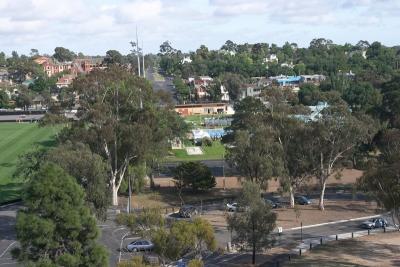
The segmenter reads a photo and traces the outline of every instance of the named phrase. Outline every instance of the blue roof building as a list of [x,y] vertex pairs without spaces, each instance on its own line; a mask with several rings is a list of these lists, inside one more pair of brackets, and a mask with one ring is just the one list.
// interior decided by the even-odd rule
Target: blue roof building
[[294,115],[293,117],[305,122],[309,122],[316,121],[322,117],[322,112],[324,109],[329,107],[328,103],[324,102],[318,102],[316,106],[308,106],[309,109],[310,107],[311,113],[307,115]]
[[284,76],[281,78],[276,79],[276,80],[280,86],[284,86],[297,85],[299,84],[301,80],[301,76]]

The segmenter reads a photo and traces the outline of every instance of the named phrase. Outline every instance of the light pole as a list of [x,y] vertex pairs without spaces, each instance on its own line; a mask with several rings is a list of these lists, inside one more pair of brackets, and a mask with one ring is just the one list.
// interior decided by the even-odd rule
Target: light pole
[[303,241],[303,229],[302,231],[303,225],[301,221],[301,244]]
[[128,202],[128,213],[131,213],[131,177],[132,176],[128,175],[128,189],[129,193]]
[[136,49],[137,55],[138,71],[138,75],[140,78],[141,74],[140,58],[140,53],[138,39],[138,35],[137,26],[136,28]]
[[225,162],[225,156],[224,158],[225,151],[223,151],[222,165],[223,177],[223,189],[225,192],[226,188],[226,181],[224,168]]
[[142,40],[142,50],[141,48],[142,54],[142,66],[143,78],[144,78],[146,77],[145,68],[144,56],[143,43],[143,38]]

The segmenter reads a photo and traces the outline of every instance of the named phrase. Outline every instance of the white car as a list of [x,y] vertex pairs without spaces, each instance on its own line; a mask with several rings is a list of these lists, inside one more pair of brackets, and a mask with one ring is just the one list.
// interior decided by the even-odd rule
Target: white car
[[234,202],[235,203],[228,203],[226,204],[228,211],[235,212],[233,211],[237,211],[238,207],[238,203]]

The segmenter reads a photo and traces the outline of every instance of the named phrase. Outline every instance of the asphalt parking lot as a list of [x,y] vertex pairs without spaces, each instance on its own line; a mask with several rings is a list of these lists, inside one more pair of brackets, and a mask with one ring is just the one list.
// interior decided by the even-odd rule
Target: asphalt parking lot
[[15,232],[16,214],[17,210],[21,207],[17,204],[15,205],[9,205],[0,207],[0,266],[5,266],[12,267],[17,266],[16,261],[12,259],[10,251],[17,245]]

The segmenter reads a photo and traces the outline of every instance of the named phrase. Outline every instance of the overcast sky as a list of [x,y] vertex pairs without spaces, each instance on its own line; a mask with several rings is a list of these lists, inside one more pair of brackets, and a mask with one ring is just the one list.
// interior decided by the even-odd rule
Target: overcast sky
[[306,47],[313,38],[322,37],[331,39],[336,43],[355,43],[359,40],[380,41],[387,45],[400,44],[399,36],[400,22],[400,0],[226,0],[0,0],[0,50],[10,54],[12,50],[28,54],[31,48],[36,48],[41,53],[53,53],[54,47],[63,46],[77,52],[92,55],[103,55],[108,49],[115,49],[125,54],[130,50],[129,42],[135,38],[135,29],[138,25],[140,36],[144,43],[145,52],[157,52],[161,43],[169,39],[174,47],[183,51],[192,51],[204,44],[213,49],[218,48],[228,39],[238,43],[249,43],[262,42],[282,44],[286,41],[293,42]]

